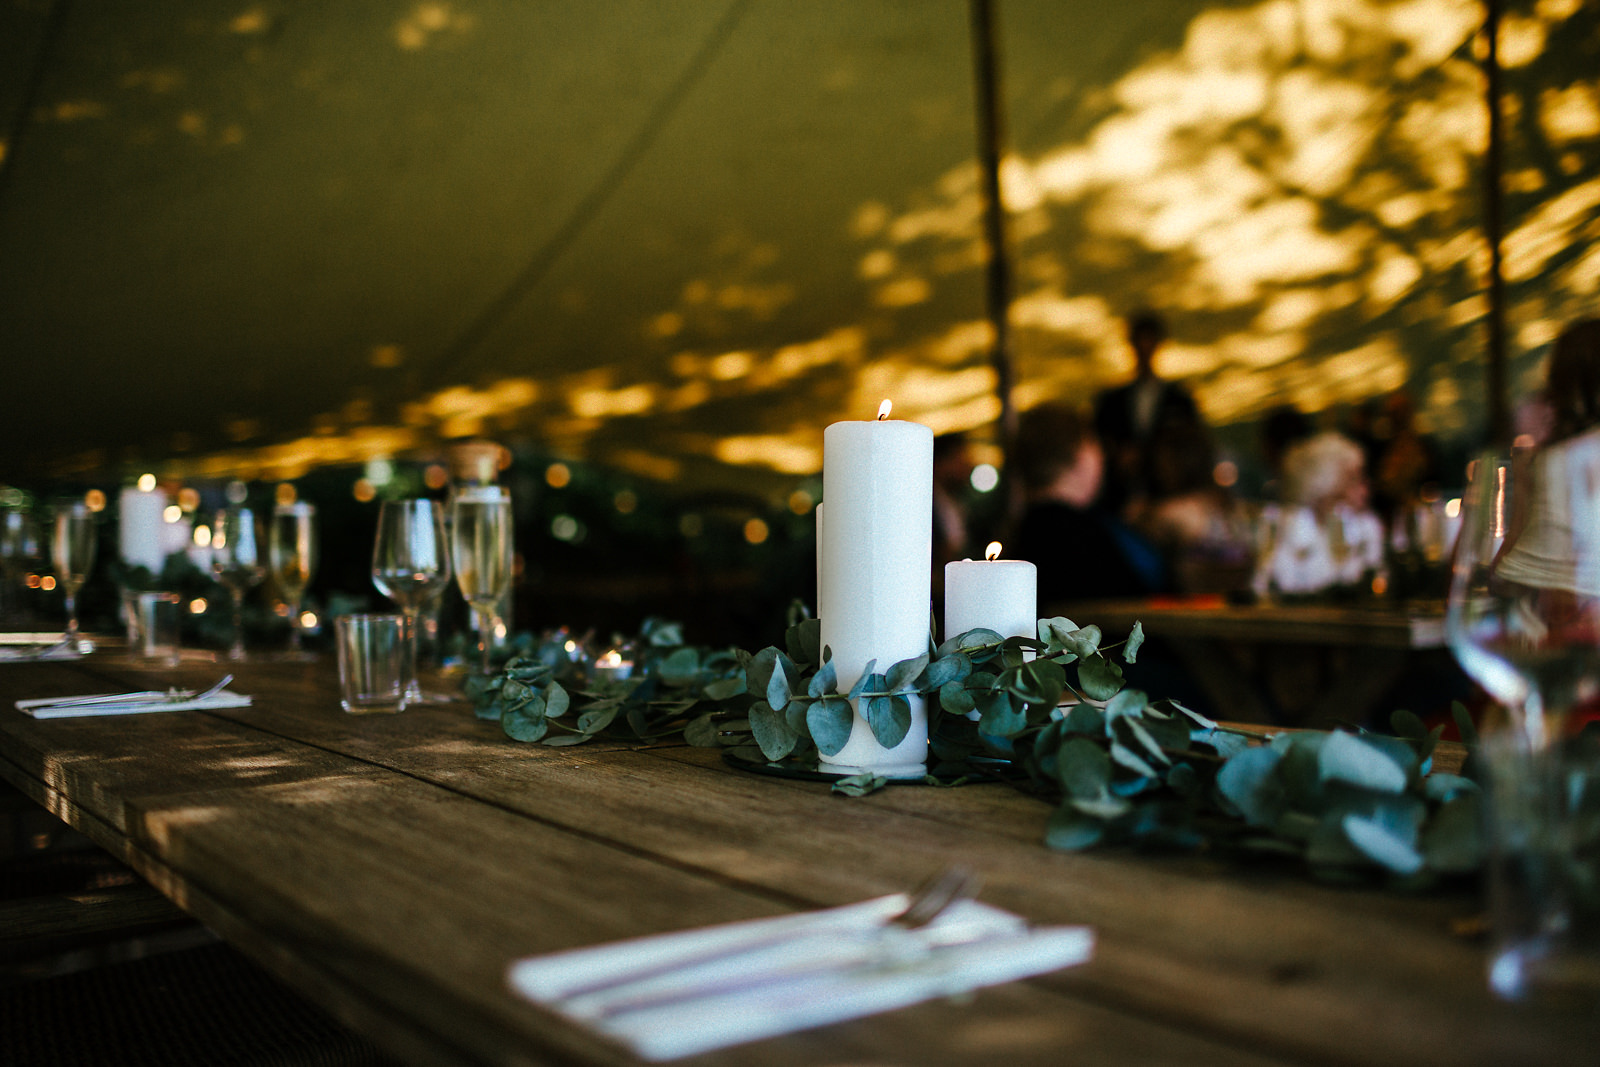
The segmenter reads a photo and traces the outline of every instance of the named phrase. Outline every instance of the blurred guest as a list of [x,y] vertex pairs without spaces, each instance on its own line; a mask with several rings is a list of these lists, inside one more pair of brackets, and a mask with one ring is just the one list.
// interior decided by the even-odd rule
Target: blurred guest
[[1311,436],[1314,430],[1311,420],[1290,403],[1273,408],[1262,421],[1260,428],[1260,446],[1267,477],[1261,494],[1267,499],[1281,499],[1283,458],[1293,445]]
[[1354,585],[1382,565],[1384,556],[1383,524],[1371,510],[1363,449],[1349,438],[1333,431],[1311,437],[1291,447],[1283,460],[1284,502],[1276,543],[1266,565],[1272,588],[1290,594],[1318,592],[1336,585]]
[[1164,319],[1152,312],[1139,312],[1128,320],[1128,341],[1135,358],[1134,380],[1101,393],[1095,402],[1094,427],[1106,454],[1105,507],[1120,513],[1127,504],[1149,494],[1151,478],[1151,444],[1160,430],[1174,424],[1201,424],[1201,417],[1192,396],[1181,384],[1160,378],[1154,370],[1155,355],[1168,336]]
[[1245,514],[1230,491],[1216,483],[1215,471],[1216,454],[1209,432],[1197,421],[1173,421],[1157,430],[1151,441],[1149,494],[1143,500],[1130,503],[1126,519],[1164,555],[1180,591],[1187,593],[1226,593],[1245,588],[1250,578],[1251,535]]
[[1377,513],[1391,521],[1409,511],[1420,499],[1426,486],[1436,486],[1441,476],[1441,460],[1436,443],[1417,428],[1414,401],[1403,391],[1397,391],[1383,398],[1377,415],[1372,421],[1367,466],[1372,475],[1372,504]]
[[1027,492],[1028,505],[1006,555],[1034,562],[1038,569],[1038,594],[1041,608],[1067,601],[1140,596],[1167,591],[1166,571],[1158,553],[1127,525],[1097,503],[1103,482],[1105,456],[1086,419],[1076,409],[1063,405],[1043,405],[1022,415],[1013,461]]

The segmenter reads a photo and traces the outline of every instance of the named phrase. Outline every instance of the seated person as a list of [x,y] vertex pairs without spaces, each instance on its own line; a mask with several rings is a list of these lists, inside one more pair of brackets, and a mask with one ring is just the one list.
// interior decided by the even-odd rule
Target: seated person
[[1262,563],[1271,588],[1284,593],[1299,594],[1317,592],[1334,586],[1359,584],[1368,573],[1381,567],[1384,561],[1384,533],[1382,523],[1370,509],[1364,452],[1355,442],[1341,434],[1328,431],[1295,444],[1284,457],[1284,505],[1280,513],[1276,542]]
[[1130,523],[1161,551],[1173,571],[1178,588],[1185,593],[1226,593],[1246,587],[1253,561],[1247,517],[1231,493],[1216,483],[1214,471],[1215,452],[1209,432],[1201,422],[1174,422],[1158,431],[1150,446],[1150,496],[1131,505],[1127,517]]
[[1027,494],[1027,508],[1006,555],[1033,562],[1038,569],[1038,598],[1042,607],[1066,601],[1138,597],[1167,591],[1167,577],[1162,561],[1152,547],[1113,515],[1097,505],[1104,471],[1104,456],[1086,418],[1066,405],[1044,405],[1023,414],[1013,459]]

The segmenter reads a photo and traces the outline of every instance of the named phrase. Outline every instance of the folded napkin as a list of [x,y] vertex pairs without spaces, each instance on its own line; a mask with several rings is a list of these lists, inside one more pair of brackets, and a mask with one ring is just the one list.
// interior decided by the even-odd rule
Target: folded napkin
[[0,634],[0,662],[10,661],[25,662],[62,659],[74,659],[93,651],[94,645],[90,639],[82,637],[70,639],[61,633],[8,632]]
[[621,1042],[646,1059],[661,1061],[855,1018],[1051,971],[1087,961],[1093,952],[1093,931],[1083,927],[1034,928],[1015,914],[970,900],[956,902],[928,926],[911,931],[890,924],[909,899],[902,893],[836,909],[674,933],[520,960],[510,969],[509,984],[521,995]]
[[192,691],[178,690],[154,691],[61,698],[19,700],[14,703],[18,710],[39,719],[134,714],[187,710],[227,709],[251,706],[251,697],[234,693],[224,688],[215,688],[197,696]]

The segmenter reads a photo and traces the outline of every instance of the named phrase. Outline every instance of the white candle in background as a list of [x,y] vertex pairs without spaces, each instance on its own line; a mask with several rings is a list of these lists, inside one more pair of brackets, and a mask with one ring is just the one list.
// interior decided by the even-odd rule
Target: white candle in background
[[[900,661],[915,658],[927,650],[931,592],[932,527],[932,430],[920,424],[888,420],[887,400],[875,422],[840,422],[825,428],[823,496],[828,513],[822,531],[819,602],[822,644],[831,649],[840,693],[848,692],[872,660],[881,674]],[[842,750],[822,760],[831,769],[920,775],[927,756],[927,723],[922,698],[912,697],[912,726],[902,742],[890,750],[879,744],[857,707],[851,738]]]
[[126,487],[121,492],[119,500],[119,551],[122,559],[131,566],[143,566],[155,573],[161,572],[166,556],[164,511],[168,505],[166,494],[155,487],[154,476],[144,475],[138,486]]
[[1002,546],[997,542],[990,545],[985,560],[952,561],[945,566],[944,628],[940,639],[947,640],[977,627],[992,630],[1003,636],[1037,637],[1037,568],[1029,561],[998,559]]

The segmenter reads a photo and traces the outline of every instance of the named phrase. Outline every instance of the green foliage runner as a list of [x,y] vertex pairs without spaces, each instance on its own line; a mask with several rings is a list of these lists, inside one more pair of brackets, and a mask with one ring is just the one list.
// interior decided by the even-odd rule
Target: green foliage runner
[[[1383,874],[1398,883],[1417,886],[1478,869],[1483,859],[1479,785],[1470,777],[1432,772],[1432,753],[1444,727],[1429,730],[1410,712],[1395,713],[1395,737],[1366,732],[1294,731],[1265,737],[1224,727],[1172,700],[1155,700],[1125,684],[1122,665],[1134,663],[1145,636],[1139,623],[1121,645],[1102,645],[1102,630],[1060,617],[1038,620],[1036,640],[977,629],[952,637],[920,656],[879,669],[874,661],[847,694],[841,692],[816,619],[799,619],[788,629],[784,648],[714,650],[687,645],[677,624],[651,620],[640,635],[636,673],[625,680],[598,678],[570,658],[562,642],[551,642],[511,659],[500,674],[468,681],[479,718],[498,720],[507,736],[519,741],[572,746],[598,737],[648,744],[680,740],[694,746],[732,748],[747,758],[775,762],[838,753],[850,736],[854,700],[881,745],[898,745],[910,727],[912,695],[928,698],[931,758],[937,770],[969,779],[995,776],[1008,767],[1015,784],[1058,804],[1045,833],[1048,846],[1069,851],[1116,842],[1296,856],[1321,878],[1338,879]],[[888,780],[868,774],[838,781],[834,790],[858,797],[882,787]],[[1470,722],[1457,706],[1457,719],[1471,747]]]

